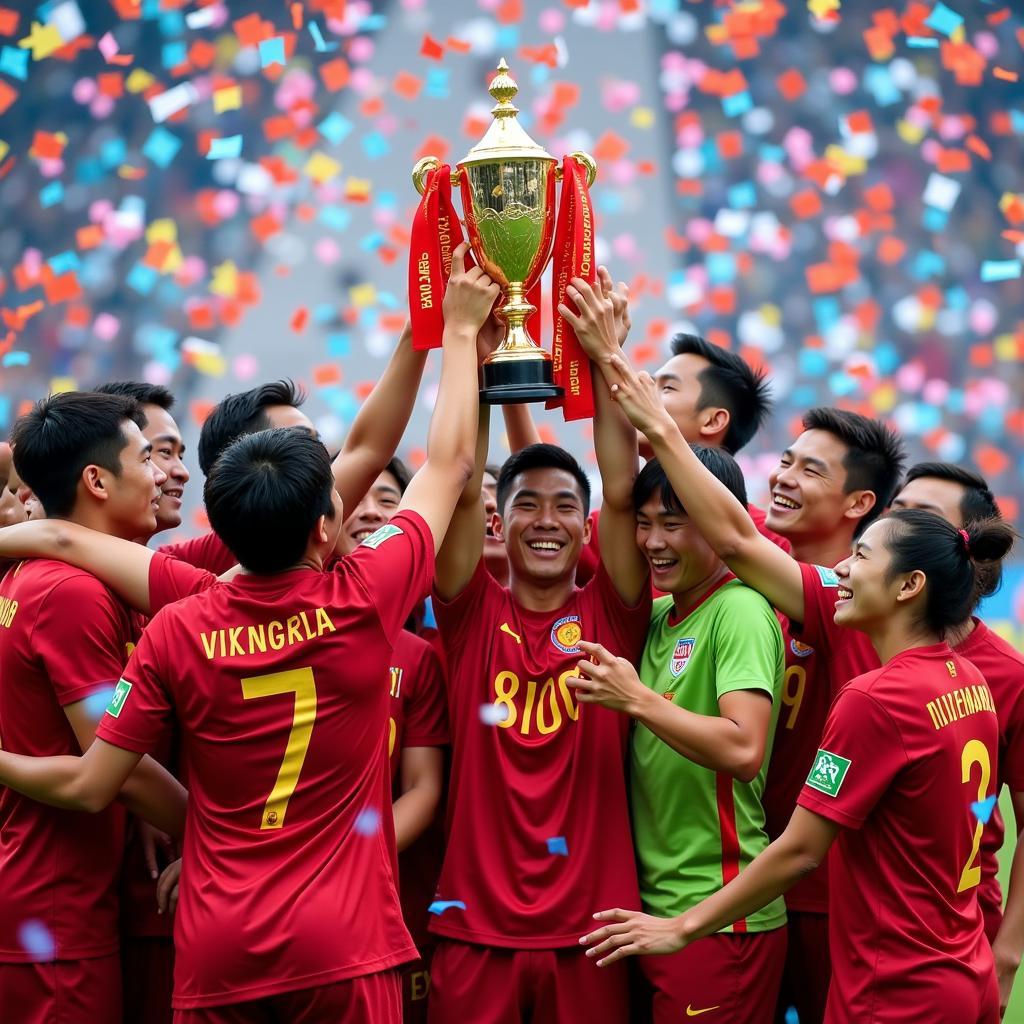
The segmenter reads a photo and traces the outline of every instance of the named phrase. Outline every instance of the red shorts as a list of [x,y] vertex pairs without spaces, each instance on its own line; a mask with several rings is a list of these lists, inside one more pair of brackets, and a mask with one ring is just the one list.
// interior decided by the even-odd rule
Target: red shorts
[[782,1024],[789,1006],[797,1008],[800,1024],[822,1024],[831,978],[831,963],[829,943],[828,915],[788,910],[788,947],[775,1020],[777,1024]]
[[170,937],[122,936],[121,953],[121,965],[124,1019],[132,1024],[172,1024],[171,1002],[173,991],[174,945]]
[[296,990],[248,1002],[195,1009],[174,1011],[174,1024],[274,1024],[279,1021],[300,1024],[401,1024],[402,1018],[399,971],[392,969],[323,986]]
[[428,1021],[432,1024],[553,1024],[626,1024],[629,1012],[629,991],[627,966],[621,962],[607,968],[598,968],[582,948],[522,950],[480,946],[444,938],[438,942],[432,966]]
[[781,927],[767,932],[734,934],[720,933],[700,939],[680,952],[665,956],[649,956],[640,958],[641,969],[654,990],[652,1021],[656,1024],[671,1024],[714,1010],[720,1011],[714,1018],[734,1024],[772,1024],[786,952],[786,929]]
[[121,1020],[121,988],[119,955],[115,954],[82,960],[35,963],[0,963],[0,1020],[5,1024],[81,1024],[85,1022],[116,1022]]

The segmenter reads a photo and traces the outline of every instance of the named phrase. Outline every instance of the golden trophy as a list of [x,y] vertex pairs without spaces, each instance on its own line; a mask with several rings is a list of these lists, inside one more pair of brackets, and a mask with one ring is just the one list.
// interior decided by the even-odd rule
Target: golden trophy
[[[488,90],[496,103],[491,112],[494,118],[486,133],[451,172],[451,185],[461,189],[465,225],[476,262],[502,289],[495,311],[506,327],[505,338],[484,363],[481,401],[492,404],[517,403],[561,398],[564,390],[554,382],[552,356],[531,338],[526,324],[537,308],[528,298],[550,261],[555,228],[555,184],[563,177],[560,163],[529,136],[518,120],[518,110],[512,102],[519,89],[502,58]],[[429,174],[442,166],[439,159],[430,155],[418,161],[411,175],[419,194],[424,195]],[[596,163],[587,153],[574,152],[571,156],[586,173],[587,187],[596,178]]]

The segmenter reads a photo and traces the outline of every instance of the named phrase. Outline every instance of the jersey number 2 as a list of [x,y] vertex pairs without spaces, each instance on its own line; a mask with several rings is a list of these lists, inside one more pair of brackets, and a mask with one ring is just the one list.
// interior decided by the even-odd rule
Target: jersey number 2
[[294,694],[293,716],[283,759],[274,785],[265,805],[261,821],[261,830],[283,828],[289,800],[295,791],[309,745],[317,710],[317,698],[312,668],[306,667],[287,671],[241,679],[243,699],[255,699],[287,694]]
[[[980,775],[977,800],[982,802],[986,799],[991,773],[990,757],[988,749],[983,742],[977,739],[971,739],[964,747],[961,755],[962,767],[962,781],[965,785],[971,781],[972,768],[977,763],[980,767]],[[978,858],[984,823],[979,820],[975,828],[971,853],[961,873],[957,891],[959,893],[979,885],[981,878],[981,869],[979,864],[975,863]]]

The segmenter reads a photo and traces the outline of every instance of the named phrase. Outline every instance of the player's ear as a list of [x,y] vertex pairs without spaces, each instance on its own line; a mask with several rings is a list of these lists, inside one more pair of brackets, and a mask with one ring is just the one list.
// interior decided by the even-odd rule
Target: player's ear
[[498,539],[504,542],[503,521],[500,513],[494,512],[491,516],[490,523],[493,536]]
[[588,546],[590,544],[593,530],[593,520],[589,515],[585,517],[582,542],[584,546]]
[[329,522],[327,515],[321,515],[317,520],[313,529],[313,536],[317,544],[325,544],[330,541]]
[[80,484],[88,495],[97,500],[104,501],[108,499],[110,495],[106,480],[107,472],[101,467],[91,463],[83,469],[80,480]]
[[926,582],[926,575],[920,570],[914,570],[906,575],[901,584],[897,596],[897,601],[906,601],[914,598],[921,594],[924,589]]
[[872,490],[855,490],[846,495],[847,507],[843,514],[845,518],[860,519],[867,515],[875,506],[877,498]]
[[710,407],[702,411],[703,421],[699,431],[703,437],[714,437],[727,431],[730,420],[730,414],[728,409]]

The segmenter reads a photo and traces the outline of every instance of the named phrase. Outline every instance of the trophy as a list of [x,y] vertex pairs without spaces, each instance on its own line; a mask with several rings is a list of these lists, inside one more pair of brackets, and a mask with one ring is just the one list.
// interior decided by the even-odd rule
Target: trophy
[[[496,103],[491,112],[494,118],[486,133],[450,173],[450,185],[461,188],[464,221],[474,256],[479,266],[501,287],[496,313],[506,326],[505,337],[495,351],[484,360],[481,401],[492,404],[519,403],[563,398],[564,390],[556,381],[552,356],[530,337],[527,322],[537,311],[539,281],[551,257],[555,228],[555,185],[563,176],[563,166],[528,135],[517,119],[518,110],[512,102],[519,89],[502,58],[488,90]],[[577,166],[570,169],[585,200],[587,269],[592,266],[592,220],[586,189],[596,178],[596,165],[591,155],[575,151],[570,158]],[[435,184],[442,162],[431,155],[418,161],[412,173],[413,182],[421,196]],[[557,324],[554,363],[560,362],[561,323]],[[562,293],[571,273],[560,273]],[[565,250],[571,255],[573,241],[568,239]],[[452,239],[447,234],[449,266]],[[560,232],[564,216],[559,215]]]

